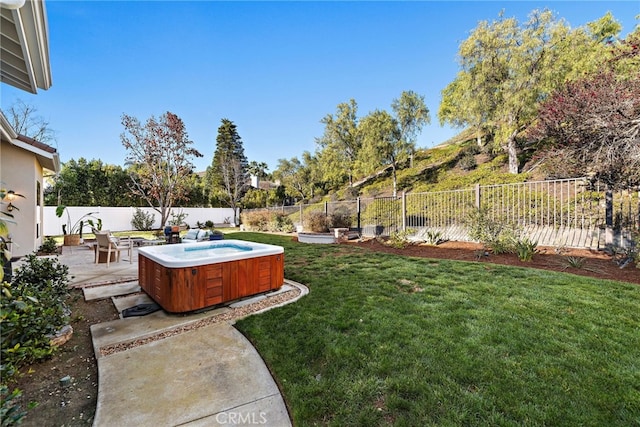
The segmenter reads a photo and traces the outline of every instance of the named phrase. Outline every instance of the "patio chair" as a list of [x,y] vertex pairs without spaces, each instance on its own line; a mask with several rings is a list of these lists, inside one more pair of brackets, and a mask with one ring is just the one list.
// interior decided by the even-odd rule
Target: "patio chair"
[[129,237],[129,242],[122,243],[117,237],[113,236],[107,231],[104,231],[95,233],[97,243],[95,255],[95,263],[97,264],[99,260],[99,253],[107,253],[107,258],[106,263],[108,268],[111,260],[111,254],[115,252],[115,261],[119,263],[122,250],[123,251],[127,251],[130,263],[132,263],[132,251],[133,245]]

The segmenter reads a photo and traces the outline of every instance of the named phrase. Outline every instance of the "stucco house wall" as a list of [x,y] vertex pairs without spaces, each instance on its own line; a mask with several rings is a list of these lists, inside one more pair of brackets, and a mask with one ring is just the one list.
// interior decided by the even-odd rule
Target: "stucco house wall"
[[[24,198],[16,197],[11,203],[16,207],[11,213],[16,224],[8,223],[9,234],[12,242],[11,250],[13,256],[22,256],[30,253],[37,249],[42,243],[43,193],[43,169],[33,153],[3,141],[0,148],[0,177],[4,187],[24,196]],[[2,207],[6,211],[7,203]]]

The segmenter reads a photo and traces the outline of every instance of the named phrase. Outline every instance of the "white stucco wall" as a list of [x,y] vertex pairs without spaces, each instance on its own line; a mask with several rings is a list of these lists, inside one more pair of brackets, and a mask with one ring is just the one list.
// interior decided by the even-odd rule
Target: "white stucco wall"
[[[3,141],[0,153],[0,179],[4,188],[22,194],[24,198],[16,197],[12,203],[17,209],[12,210],[16,224],[8,223],[10,237],[13,243],[11,247],[12,255],[17,256],[22,256],[30,253],[37,249],[42,243],[42,211],[36,206],[37,200],[36,194],[37,182],[42,183],[42,169],[33,154]],[[2,209],[6,211],[6,199]],[[43,187],[40,185],[41,193]]]
[[[68,207],[72,226],[84,215],[93,212],[95,217],[100,218],[103,225],[101,229],[115,231],[128,231],[133,229],[131,221],[135,212],[135,207]],[[182,211],[187,215],[185,222],[192,227],[195,227],[198,221],[203,223],[209,220],[216,224],[220,224],[233,221],[233,209],[229,208],[173,208],[171,211],[177,214]],[[62,225],[67,223],[67,217],[66,212],[60,219],[55,215],[56,207],[50,206],[44,207],[44,235],[62,235]],[[154,229],[160,229],[160,214],[151,208],[140,208],[146,212],[150,212],[155,215]],[[85,232],[89,232],[90,228],[85,228]]]

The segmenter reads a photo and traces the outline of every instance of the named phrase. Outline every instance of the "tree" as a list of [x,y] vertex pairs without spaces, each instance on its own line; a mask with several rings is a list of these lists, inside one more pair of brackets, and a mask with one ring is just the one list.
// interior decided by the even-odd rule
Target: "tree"
[[401,141],[404,146],[398,149],[400,156],[406,152],[412,156],[415,151],[415,143],[418,135],[424,126],[430,123],[430,117],[429,110],[426,106],[424,96],[418,94],[412,91],[403,91],[399,99],[394,99],[392,103],[392,107],[398,127]]
[[237,209],[240,205],[241,200],[249,187],[248,182],[248,163],[244,153],[242,141],[237,131],[236,125],[231,121],[227,119],[222,119],[222,123],[218,130],[218,134],[216,140],[216,148],[211,166],[207,170],[207,182],[214,187],[222,190],[222,196],[224,203],[234,210],[234,224],[237,224]]
[[274,178],[278,179],[285,186],[287,193],[292,197],[303,200],[308,200],[312,195],[312,190],[313,184],[310,178],[310,170],[296,157],[289,159],[278,159],[278,165],[276,169],[273,173]]
[[561,157],[571,159],[563,164],[565,171],[572,165],[579,174],[590,174],[605,183],[611,188],[620,187],[626,188],[640,184],[640,72],[629,78],[619,78],[612,71],[604,70],[597,74],[568,84],[554,93],[540,108],[539,119],[535,126],[528,132],[531,138],[549,147],[546,157]]
[[358,161],[359,169],[366,174],[370,174],[381,166],[390,166],[392,171],[393,189],[393,196],[397,196],[397,170],[415,151],[415,143],[417,136],[424,125],[430,122],[429,111],[424,102],[424,96],[419,95],[412,91],[403,91],[399,99],[393,99],[392,106],[395,117],[385,111],[377,110],[360,120],[358,131],[362,140],[362,147],[360,151]]
[[117,165],[104,164],[99,160],[93,159],[89,161],[82,157],[77,160],[71,159],[63,164],[59,173],[52,185],[45,188],[45,205],[85,206],[138,206],[142,200],[132,194],[129,188],[130,180],[129,173]]
[[172,207],[176,202],[187,199],[186,193],[189,187],[189,177],[194,167],[191,161],[192,157],[202,157],[201,153],[191,147],[193,143],[188,137],[184,123],[178,116],[170,112],[166,112],[158,120],[152,115],[143,126],[138,119],[126,114],[122,116],[122,124],[126,130],[121,135],[121,141],[127,151],[126,163],[134,167],[131,174],[131,189],[133,193],[141,197],[155,210],[161,214],[161,226],[165,225]]
[[41,116],[37,114],[37,108],[27,104],[18,98],[10,107],[7,112],[9,120],[14,130],[19,134],[35,139],[36,141],[48,144],[55,142],[56,136],[54,130],[50,128],[50,123]]
[[264,162],[251,161],[248,165],[247,170],[250,175],[258,177],[260,179],[266,179],[269,175],[267,171],[269,166]]
[[489,132],[501,149],[507,152],[509,159],[509,172],[518,174],[519,135],[535,120],[539,103],[556,87],[568,79],[577,78],[581,73],[593,71],[607,56],[603,45],[599,40],[606,34],[619,30],[619,26],[613,25],[606,16],[591,27],[601,30],[597,37],[582,29],[572,30],[562,21],[556,20],[550,11],[533,11],[525,24],[521,26],[514,18],[506,19],[501,15],[498,20],[491,23],[483,21],[460,46],[459,53],[461,71],[453,82],[444,89],[439,112],[441,122],[474,127],[479,131]]
[[392,169],[393,185],[393,190],[394,198],[397,193],[397,182],[396,171],[399,159],[402,154],[407,152],[410,148],[403,142],[397,121],[386,111],[377,110],[363,118],[359,125],[363,140],[363,148],[361,152],[361,160],[360,164],[363,171],[367,174],[374,172],[377,168],[383,165],[390,165]]
[[325,179],[333,182],[336,186],[344,183],[346,177],[351,187],[353,183],[353,173],[361,145],[361,141],[358,134],[357,111],[357,102],[352,98],[348,103],[339,104],[335,115],[328,114],[321,121],[325,126],[324,136],[316,140],[322,151],[321,156]]

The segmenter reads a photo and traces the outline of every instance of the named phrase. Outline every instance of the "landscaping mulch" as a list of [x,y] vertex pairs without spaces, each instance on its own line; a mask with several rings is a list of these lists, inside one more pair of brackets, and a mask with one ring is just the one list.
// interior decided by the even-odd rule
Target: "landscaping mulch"
[[[448,241],[436,246],[423,244],[413,244],[403,248],[394,248],[386,245],[375,239],[358,242],[352,241],[348,243],[374,251],[390,253],[407,256],[466,261],[488,263],[565,272],[578,275],[640,284],[640,270],[632,263],[623,268],[619,267],[610,256],[601,250],[595,250],[568,248],[539,247],[532,260],[528,262],[520,261],[515,254],[486,254],[481,244],[468,242],[458,242]],[[567,260],[568,257],[578,257],[585,258],[582,268],[575,268],[570,266]]]

